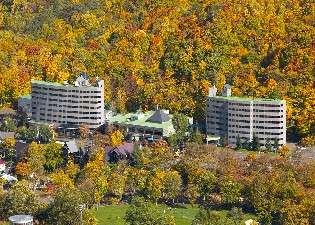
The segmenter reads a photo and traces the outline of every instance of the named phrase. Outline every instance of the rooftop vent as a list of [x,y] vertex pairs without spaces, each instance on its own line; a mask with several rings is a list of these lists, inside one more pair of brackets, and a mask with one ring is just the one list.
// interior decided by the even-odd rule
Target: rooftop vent
[[230,97],[231,95],[231,88],[232,86],[228,84],[225,84],[222,91],[222,96],[226,97]]
[[217,88],[214,86],[210,88],[209,89],[209,97],[215,97],[217,92]]

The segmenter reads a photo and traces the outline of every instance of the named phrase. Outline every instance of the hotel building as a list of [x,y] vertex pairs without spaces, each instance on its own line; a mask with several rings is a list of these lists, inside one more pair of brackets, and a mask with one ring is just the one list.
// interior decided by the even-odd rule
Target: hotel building
[[254,135],[256,135],[259,139],[260,146],[265,146],[268,139],[273,143],[276,139],[281,147],[286,143],[286,104],[285,100],[265,99],[256,99],[231,96],[231,85],[225,85],[221,96],[216,96],[217,90],[215,87],[210,88],[207,104],[207,117],[206,122],[208,135],[218,136],[227,139],[228,145],[229,145],[235,148],[238,136],[242,142],[252,141]]
[[31,83],[32,90],[31,95],[31,109],[32,119],[36,122],[52,123],[57,125],[64,124],[72,124],[77,125],[84,124],[93,129],[105,123],[104,108],[104,80],[97,80],[92,86],[86,74],[81,74],[76,80],[73,85],[68,84],[64,84],[34,80]]

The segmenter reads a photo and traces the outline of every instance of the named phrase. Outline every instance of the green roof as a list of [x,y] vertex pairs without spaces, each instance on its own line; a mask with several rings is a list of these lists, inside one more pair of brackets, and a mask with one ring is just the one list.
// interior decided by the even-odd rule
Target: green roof
[[31,95],[29,93],[28,95],[24,95],[19,98],[27,99],[31,99]]
[[273,102],[280,102],[283,100],[279,99],[275,99],[261,98],[253,98],[247,97],[231,96],[228,97],[224,96],[216,96],[211,98],[214,98],[226,100],[235,101],[256,101]]
[[220,136],[208,135],[207,134],[206,140],[209,141],[216,141],[220,140]]
[[31,82],[35,84],[39,84],[53,86],[65,86],[63,84],[55,82],[49,82],[38,80],[32,80]]
[[[146,121],[156,112],[154,111],[147,111],[149,112],[134,113],[122,114],[118,114],[109,118],[109,122],[112,123],[116,123],[124,125],[134,126],[145,127],[149,128],[162,129],[164,133],[168,133],[175,128],[173,128],[172,120],[167,121],[162,123],[158,123]],[[129,118],[136,117],[138,118],[134,120],[133,120]],[[172,114],[168,116],[172,117]]]

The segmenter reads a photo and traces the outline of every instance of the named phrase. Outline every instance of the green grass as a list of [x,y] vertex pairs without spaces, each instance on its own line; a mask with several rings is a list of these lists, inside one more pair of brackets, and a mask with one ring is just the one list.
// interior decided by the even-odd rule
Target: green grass
[[[98,208],[97,210],[95,209],[92,210],[98,220],[98,224],[101,225],[125,225],[124,217],[125,213],[129,206],[127,205],[111,205],[107,206],[103,206]],[[186,205],[187,208],[172,208],[170,212],[174,215],[175,219],[177,225],[191,225],[191,223],[197,213],[198,213],[199,209],[197,206],[193,207],[189,205]],[[247,214],[244,217],[244,221],[251,218],[255,220],[255,216]],[[158,206],[163,210],[169,210],[167,206],[161,205]],[[223,210],[218,212],[226,215],[227,211]]]
[[[111,205],[109,206],[103,206],[92,210],[98,220],[100,225],[123,225],[125,224],[124,217],[125,213],[129,206],[127,205]],[[195,216],[199,210],[197,207],[186,206],[188,207],[186,208],[171,208],[171,211],[175,218],[176,224],[181,225],[190,225]],[[163,210],[169,210],[167,206],[161,205],[158,206]]]

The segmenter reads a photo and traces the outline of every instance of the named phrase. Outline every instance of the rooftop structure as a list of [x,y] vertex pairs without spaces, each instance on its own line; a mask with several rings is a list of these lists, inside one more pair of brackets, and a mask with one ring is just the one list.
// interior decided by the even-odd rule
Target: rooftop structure
[[81,73],[72,86],[67,83],[61,84],[61,83],[32,80],[31,107],[32,119],[36,122],[52,123],[57,126],[61,124],[70,124],[79,125],[83,123],[87,125],[90,128],[94,129],[102,125],[105,121],[104,112],[104,80],[97,80],[95,84],[91,84],[86,73]]
[[7,138],[14,138],[15,136],[15,132],[8,132],[0,131],[0,143],[2,139],[3,140]]
[[145,134],[156,134],[167,137],[176,132],[174,128],[171,120],[172,116],[167,110],[159,110],[159,109],[155,111],[142,112],[123,114],[119,114],[109,117],[108,122],[110,123],[119,125],[126,128],[130,132]]
[[1,172],[5,171],[6,165],[5,161],[1,159],[0,160],[0,172]]
[[33,217],[29,215],[15,215],[10,217],[9,216],[9,220],[12,225],[33,225]]
[[286,100],[239,97],[232,96],[231,87],[230,85],[225,85],[223,89],[222,96],[217,96],[216,93],[217,89],[214,87],[210,88],[207,106],[207,134],[218,136],[227,140],[228,144],[234,147],[236,144],[238,138],[243,142],[249,142],[253,139],[254,135],[258,137],[261,146],[265,146],[268,141],[277,142],[280,146],[286,144]]

